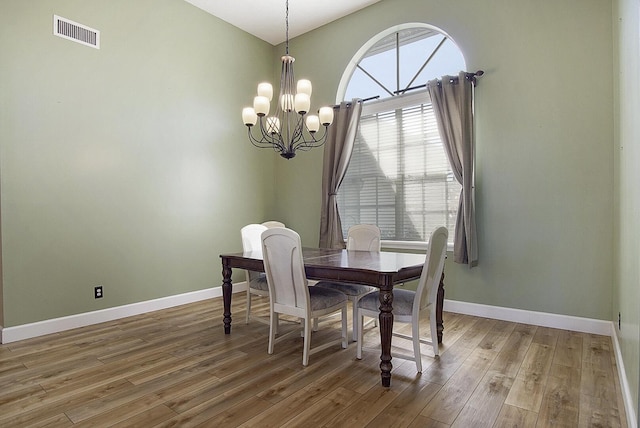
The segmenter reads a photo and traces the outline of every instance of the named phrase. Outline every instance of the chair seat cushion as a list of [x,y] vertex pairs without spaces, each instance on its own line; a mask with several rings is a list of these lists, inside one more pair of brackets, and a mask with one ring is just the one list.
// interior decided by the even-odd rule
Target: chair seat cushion
[[317,285],[308,287],[309,289],[311,310],[313,311],[326,309],[347,301],[347,296],[343,293],[339,291],[327,288],[317,287]]
[[314,286],[330,289],[337,290],[349,296],[362,296],[371,292],[378,290],[374,287],[360,284],[356,284],[336,282],[321,281]]
[[[412,315],[413,305],[415,295],[415,291],[403,289],[394,289],[393,294],[393,300],[392,305],[394,314],[399,316],[401,315],[408,316]],[[379,296],[378,293],[371,293],[361,298],[358,302],[358,307],[368,310],[374,311],[378,311],[380,306]]]
[[269,291],[266,275],[267,274],[261,273],[256,277],[251,279],[250,284],[249,283],[250,288],[259,290],[264,291]]

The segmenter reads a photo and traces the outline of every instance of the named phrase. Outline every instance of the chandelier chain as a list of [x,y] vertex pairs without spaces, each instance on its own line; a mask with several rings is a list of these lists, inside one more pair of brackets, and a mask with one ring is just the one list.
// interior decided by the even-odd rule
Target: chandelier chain
[[286,0],[286,10],[285,23],[286,29],[285,33],[286,43],[285,49],[286,55],[289,55],[289,2],[290,1]]

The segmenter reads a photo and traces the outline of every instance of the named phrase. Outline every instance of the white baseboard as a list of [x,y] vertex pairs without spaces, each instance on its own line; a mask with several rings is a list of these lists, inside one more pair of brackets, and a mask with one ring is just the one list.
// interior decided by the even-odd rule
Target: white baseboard
[[555,328],[580,332],[610,336],[612,322],[608,321],[571,316],[509,308],[493,306],[449,300],[445,299],[443,309],[445,311],[488,318]]
[[[445,299],[443,307],[444,311],[501,320],[574,331],[608,336],[612,338],[618,371],[625,408],[625,413],[629,427],[637,427],[637,418],[630,388],[628,383],[618,339],[613,322],[593,319],[508,308],[449,300]],[[446,337],[446,322],[445,324],[445,339]]]
[[615,329],[615,324],[612,322],[610,334],[612,338],[616,358],[616,362],[618,370],[618,374],[621,384],[621,388],[623,396],[627,421],[629,427],[637,427],[638,422],[635,408],[635,404],[633,401],[629,384],[627,378],[619,342]]
[[[68,330],[136,315],[190,303],[222,296],[222,286],[207,289],[136,303],[89,312],[22,325],[0,329],[0,343],[4,344]],[[246,282],[233,283],[233,293],[246,291]]]

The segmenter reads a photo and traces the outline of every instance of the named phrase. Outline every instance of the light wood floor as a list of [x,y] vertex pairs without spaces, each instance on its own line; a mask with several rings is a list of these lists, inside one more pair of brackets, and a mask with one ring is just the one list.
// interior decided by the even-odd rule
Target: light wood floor
[[[425,347],[422,375],[416,373],[414,362],[394,359],[392,385],[389,389],[380,386],[379,352],[365,352],[361,361],[355,359],[355,343],[345,350],[329,349],[311,356],[308,368],[301,365],[302,339],[297,336],[277,345],[273,355],[267,355],[267,325],[256,322],[244,325],[244,295],[235,295],[233,307],[234,321],[231,336],[222,334],[222,303],[220,298],[66,332],[0,346],[0,427],[47,426],[100,426],[145,427],[158,426],[273,427],[288,426],[313,427],[459,427],[626,427],[626,423],[611,340],[607,337],[446,313],[444,339],[439,360]],[[338,320],[325,322],[313,337],[313,344],[337,335]],[[372,347],[380,342],[374,326],[364,336]],[[411,346],[394,340],[411,354]],[[256,306],[264,314],[266,300]]]

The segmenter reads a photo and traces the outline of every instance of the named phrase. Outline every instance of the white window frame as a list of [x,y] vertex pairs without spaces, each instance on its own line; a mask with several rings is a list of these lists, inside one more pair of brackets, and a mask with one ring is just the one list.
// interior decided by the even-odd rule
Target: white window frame
[[[439,28],[423,23],[406,23],[391,27],[381,32],[372,38],[359,49],[348,64],[339,83],[336,99],[337,105],[344,99],[350,80],[360,61],[377,42],[391,34],[407,29],[423,27],[436,31],[456,44],[452,37]],[[429,102],[430,98],[427,90],[419,90],[400,96],[388,98],[378,101],[369,101],[364,104],[362,114],[363,116],[392,110],[405,107],[414,104]],[[383,249],[395,250],[424,251],[428,248],[428,242],[424,241],[410,241],[382,240],[381,244]],[[452,240],[448,244],[448,250],[452,252],[453,248]]]
[[[430,97],[428,91],[421,90],[407,95],[389,98],[377,101],[369,101],[363,105],[362,116],[367,116],[390,111],[404,108],[409,106],[428,103],[430,102]],[[382,249],[395,250],[421,251],[426,251],[428,247],[428,241],[412,241],[390,240],[381,240]],[[448,251],[453,251],[453,242],[451,238],[448,247]]]

